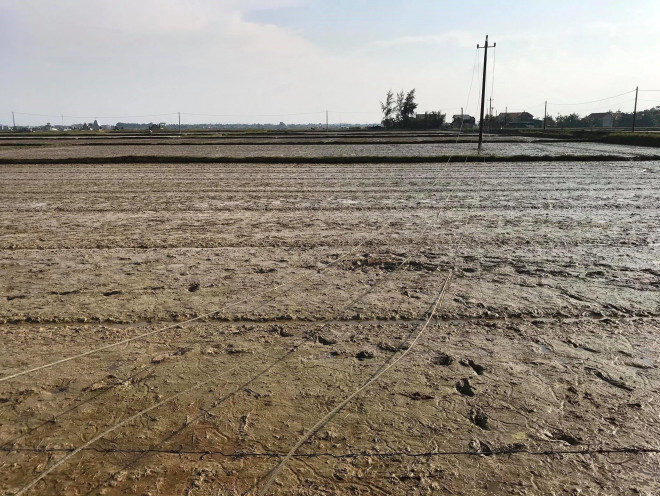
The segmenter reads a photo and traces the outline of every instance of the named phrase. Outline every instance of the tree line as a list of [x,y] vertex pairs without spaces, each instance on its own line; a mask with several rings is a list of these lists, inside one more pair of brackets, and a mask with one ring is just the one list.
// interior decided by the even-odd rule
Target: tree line
[[[632,128],[633,113],[627,113],[619,111],[609,111],[597,116],[591,114],[587,116],[582,116],[577,113],[564,114],[559,114],[554,117],[550,115],[547,116],[545,122],[547,128],[573,129],[586,128],[598,128],[602,127],[611,128]],[[655,128],[660,127],[660,106],[654,108],[638,112],[635,121],[637,127],[644,127]],[[487,128],[495,130],[512,126],[510,114],[502,113],[496,116],[484,115],[484,121]],[[612,126],[604,125],[603,120],[603,115],[609,113],[612,117]],[[543,117],[533,119],[535,127],[542,127],[543,123]]]

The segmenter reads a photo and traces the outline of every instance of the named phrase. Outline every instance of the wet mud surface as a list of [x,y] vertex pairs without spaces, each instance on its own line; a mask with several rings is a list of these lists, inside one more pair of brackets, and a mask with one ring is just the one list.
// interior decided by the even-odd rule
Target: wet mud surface
[[[195,142],[173,139],[157,142],[119,142],[100,143],[96,140],[79,140],[67,142],[31,141],[35,146],[26,146],[30,141],[24,141],[22,146],[0,146],[0,159],[47,159],[119,157],[126,156],[195,157],[323,157],[395,156],[477,155],[475,143],[448,138],[431,142],[423,140],[397,143],[371,138],[365,142],[344,140],[340,143],[317,141],[306,143],[300,138],[284,138],[280,140],[291,144],[280,144],[275,140],[241,140],[239,145],[229,139]],[[483,152],[485,156],[505,156],[518,155],[541,156],[591,156],[606,155],[632,158],[648,156],[657,157],[657,148],[584,142],[566,142],[546,140],[512,139],[507,140],[490,138],[484,145]]]
[[[0,378],[125,340],[124,344],[0,382],[0,494],[15,494],[57,463],[63,461],[24,494],[259,494],[271,472],[298,441],[304,441],[276,475],[266,494],[558,494],[658,494],[660,435],[660,374],[658,369],[660,318],[660,187],[654,171],[660,164],[590,162],[487,164],[258,165],[206,164],[131,165],[3,165],[0,171]],[[425,319],[449,277],[447,289],[431,321]],[[346,406],[318,426],[318,422],[365,384]]]

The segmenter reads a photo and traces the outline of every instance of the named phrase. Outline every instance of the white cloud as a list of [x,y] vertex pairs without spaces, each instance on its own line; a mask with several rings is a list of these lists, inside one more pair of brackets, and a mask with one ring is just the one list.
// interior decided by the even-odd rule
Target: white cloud
[[[411,32],[388,39],[379,31],[370,31],[371,41],[347,53],[333,50],[332,41],[316,44],[299,33],[306,31],[248,19],[253,11],[295,7],[309,2],[302,0],[94,0],[0,0],[0,61],[2,65],[0,122],[6,122],[11,111],[76,115],[128,115],[173,112],[220,114],[279,114],[317,111],[316,115],[282,118],[288,121],[323,121],[325,109],[340,111],[374,111],[372,115],[343,113],[343,121],[378,121],[378,103],[388,89],[417,89],[420,110],[444,109],[450,112],[465,105],[478,43],[483,44],[483,35],[476,24],[432,34]],[[541,21],[512,30],[501,25],[491,31],[490,41],[499,45],[489,62],[496,64],[495,105],[498,110],[516,110],[548,100],[563,102],[590,100],[614,94],[635,86],[656,88],[659,77],[654,55],[660,47],[651,20],[640,22],[634,29],[612,19],[595,19],[589,23],[543,26]],[[475,107],[478,83],[475,79],[470,106]],[[263,120],[245,118],[214,119],[218,121]],[[621,35],[633,31],[636,36]]]

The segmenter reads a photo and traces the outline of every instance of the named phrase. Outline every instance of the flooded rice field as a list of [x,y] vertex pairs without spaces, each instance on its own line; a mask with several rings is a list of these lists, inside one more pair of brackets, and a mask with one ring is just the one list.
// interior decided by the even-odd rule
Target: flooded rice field
[[[0,173],[0,494],[178,494],[199,495],[270,494],[651,495],[660,493],[660,341],[660,161],[487,162],[478,163],[266,164],[2,164]],[[123,155],[258,156],[448,155],[477,153],[473,143],[258,145],[165,145],[62,144],[44,140],[44,146],[1,147],[0,157],[25,159]],[[656,149],[588,143],[535,142],[487,143],[485,152],[500,155],[655,155]]]
[[[229,142],[218,144],[213,143],[191,144],[173,142],[166,144],[133,143],[129,144],[109,144],[105,146],[94,146],[87,144],[59,146],[51,144],[34,148],[27,146],[15,147],[7,146],[0,148],[0,159],[52,159],[138,156],[185,157],[340,157],[379,156],[386,157],[452,155],[476,155],[475,143],[455,143],[449,142],[437,143],[346,143],[336,144],[314,143],[292,144],[263,143],[237,144]],[[566,155],[587,156],[609,155],[623,157],[658,156],[657,148],[596,143],[532,142],[501,143],[493,141],[485,144],[483,150],[484,156],[511,156],[515,155],[548,156]]]

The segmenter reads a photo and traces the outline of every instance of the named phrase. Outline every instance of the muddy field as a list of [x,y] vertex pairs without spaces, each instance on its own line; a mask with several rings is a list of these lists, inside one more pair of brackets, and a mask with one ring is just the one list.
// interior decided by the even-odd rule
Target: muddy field
[[[297,165],[277,164],[5,164],[0,171],[0,494],[211,495],[268,494],[651,495],[660,493],[660,342],[660,163],[655,161],[487,163]],[[345,145],[220,145],[137,145],[67,144],[34,141],[45,146],[3,147],[0,157],[41,158],[145,154],[267,156],[376,155],[398,146],[397,154],[474,153],[474,144]],[[493,143],[498,153],[558,154],[578,146],[580,152],[642,156],[655,149],[576,143]]]
[[[272,142],[244,142],[238,145],[231,140],[216,142],[205,142],[193,144],[169,139],[167,143],[154,144],[149,142],[99,145],[91,143],[45,143],[38,147],[8,145],[0,147],[0,159],[52,159],[122,157],[131,156],[188,157],[294,157],[357,157],[364,156],[387,157],[415,157],[441,155],[476,155],[475,143],[457,142],[438,142],[432,143],[346,142],[329,144],[319,140],[311,143],[278,144],[276,139]],[[591,156],[606,155],[630,158],[649,156],[658,157],[658,148],[595,143],[567,142],[535,142],[520,140],[514,143],[494,141],[487,142],[483,149],[484,156],[507,156],[518,155],[541,156]]]

